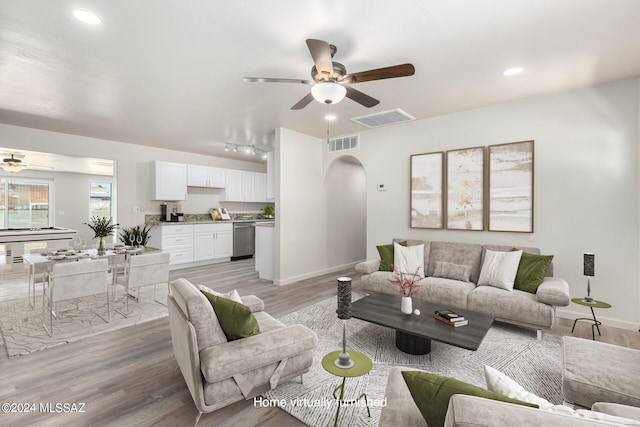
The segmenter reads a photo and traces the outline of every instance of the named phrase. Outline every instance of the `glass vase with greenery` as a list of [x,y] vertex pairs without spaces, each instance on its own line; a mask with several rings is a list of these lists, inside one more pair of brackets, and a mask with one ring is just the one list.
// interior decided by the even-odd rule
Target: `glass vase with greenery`
[[85,223],[94,231],[94,238],[99,238],[98,254],[102,255],[105,251],[104,246],[104,238],[113,233],[118,226],[115,222],[114,224],[112,218],[92,216],[89,223]]
[[149,232],[153,225],[137,225],[135,226],[122,228],[119,237],[120,241],[126,245],[131,245],[136,247],[145,246],[150,238]]

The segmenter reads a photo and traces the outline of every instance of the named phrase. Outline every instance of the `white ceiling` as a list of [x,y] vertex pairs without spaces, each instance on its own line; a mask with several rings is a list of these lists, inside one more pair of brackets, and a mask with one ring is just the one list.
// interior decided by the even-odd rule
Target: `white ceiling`
[[[318,137],[326,137],[325,106],[315,101],[302,111],[290,111],[290,107],[309,92],[310,86],[299,84],[242,82],[242,76],[309,79],[312,62],[304,39],[320,38],[338,47],[334,60],[345,64],[349,73],[408,62],[415,64],[416,74],[410,77],[362,83],[354,87],[382,101],[370,110],[348,99],[329,108],[339,117],[331,126],[331,135],[356,133],[365,129],[349,119],[367,114],[399,108],[419,119],[527,97],[537,96],[640,75],[640,0],[331,0],[319,1],[297,0],[250,1],[246,0],[139,0],[129,1],[85,0],[0,0],[0,122],[94,137],[223,156],[224,143],[255,144],[258,149],[272,149],[275,128],[281,126]],[[75,6],[93,10],[101,16],[103,23],[93,28],[72,18]],[[511,66],[524,66],[523,73],[508,78],[501,72]],[[0,146],[12,145],[0,135]]]

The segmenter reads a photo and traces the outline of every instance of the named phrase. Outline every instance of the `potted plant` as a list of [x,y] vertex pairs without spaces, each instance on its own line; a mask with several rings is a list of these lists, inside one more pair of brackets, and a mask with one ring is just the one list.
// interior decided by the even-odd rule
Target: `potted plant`
[[114,231],[119,225],[112,222],[112,218],[92,216],[89,223],[84,223],[87,225],[93,230],[95,235],[94,238],[99,238],[98,254],[102,256],[105,252],[103,239],[114,232]]
[[150,238],[149,232],[153,225],[137,225],[135,226],[122,228],[119,237],[120,241],[127,245],[131,245],[136,247],[145,246]]
[[264,210],[265,218],[272,218],[273,216],[274,209],[273,206],[269,205],[267,205]]

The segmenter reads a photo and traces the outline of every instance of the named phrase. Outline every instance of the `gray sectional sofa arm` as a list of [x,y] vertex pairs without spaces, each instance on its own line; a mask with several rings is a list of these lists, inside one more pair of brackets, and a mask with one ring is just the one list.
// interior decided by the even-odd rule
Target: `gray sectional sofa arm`
[[540,302],[550,305],[557,306],[568,306],[570,303],[570,292],[568,283],[564,279],[553,277],[546,277],[539,286],[536,293],[536,299]]
[[376,259],[372,260],[370,260],[364,261],[355,265],[355,270],[360,273],[365,274],[370,274],[375,272],[379,270],[380,264],[380,260]]
[[214,383],[231,377],[235,374],[248,372],[260,367],[279,362],[282,358],[291,357],[313,348],[317,345],[317,337],[315,333],[303,325],[294,325],[282,329],[274,330],[224,344],[224,349],[214,346],[201,350],[200,355],[201,363],[200,367],[207,382]]

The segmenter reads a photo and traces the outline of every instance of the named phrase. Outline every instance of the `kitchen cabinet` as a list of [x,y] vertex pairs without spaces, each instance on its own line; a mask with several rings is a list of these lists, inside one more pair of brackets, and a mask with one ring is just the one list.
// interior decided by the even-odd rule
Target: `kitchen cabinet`
[[194,261],[202,261],[220,258],[228,258],[232,256],[233,250],[233,231],[232,224],[194,224]]
[[267,202],[267,174],[263,173],[254,173],[253,179],[254,179],[253,197],[253,201],[260,202]]
[[226,173],[225,169],[221,168],[196,165],[189,164],[187,167],[187,185],[190,186],[216,188],[224,188],[226,180],[225,177]]
[[221,200],[228,201],[244,201],[243,180],[243,171],[238,170],[226,169],[225,172],[225,177],[226,181],[225,185],[225,189],[222,195]]
[[178,201],[185,200],[187,192],[187,164],[158,161],[152,161],[150,164],[150,175],[151,200]]
[[170,265],[189,263],[194,261],[194,225],[187,224],[185,225],[166,225],[154,227],[149,240],[148,246],[157,248],[170,254]]

